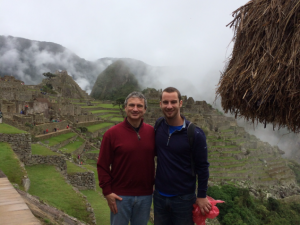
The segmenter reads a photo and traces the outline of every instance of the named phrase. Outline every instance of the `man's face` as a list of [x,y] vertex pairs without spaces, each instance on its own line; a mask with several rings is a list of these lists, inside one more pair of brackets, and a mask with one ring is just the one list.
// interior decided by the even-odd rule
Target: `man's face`
[[180,108],[182,105],[182,101],[183,100],[179,101],[177,92],[167,93],[168,92],[163,92],[162,95],[162,99],[160,102],[160,106],[166,118],[169,119],[176,118],[179,114],[180,116]]
[[145,106],[144,99],[141,99],[136,97],[134,98],[129,98],[125,107],[125,111],[127,115],[127,118],[131,120],[139,120],[142,118],[146,111]]

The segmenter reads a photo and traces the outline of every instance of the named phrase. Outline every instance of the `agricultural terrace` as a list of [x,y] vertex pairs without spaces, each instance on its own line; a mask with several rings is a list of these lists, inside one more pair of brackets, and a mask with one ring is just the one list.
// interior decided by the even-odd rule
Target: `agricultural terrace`
[[61,154],[52,151],[46,147],[38,144],[31,144],[32,154],[35,155],[49,156],[54,155],[59,155]]
[[26,173],[22,168],[20,165],[20,163],[18,158],[13,151],[8,143],[0,142],[0,156],[1,154],[0,161],[0,170],[2,170],[7,177],[10,182],[16,184],[20,187],[19,188],[23,190],[22,180]]
[[76,193],[73,189],[72,185],[66,183],[62,175],[52,166],[41,164],[43,165],[27,166],[26,165],[26,169],[31,182],[30,188],[28,192],[32,195],[37,196],[42,200],[46,202],[50,205],[55,207],[80,220],[90,223],[89,213],[86,210],[86,204],[84,199],[81,195]]
[[81,167],[76,165],[73,163],[72,162],[66,161],[67,165],[67,173],[69,174],[80,173],[87,172],[87,169]]
[[105,110],[101,109],[103,110],[99,110],[89,111],[93,114],[100,113],[118,113],[121,111],[115,110]]
[[76,135],[78,134],[74,133],[70,132],[72,133],[68,133],[64,134],[54,137],[48,138],[50,139],[43,140],[43,143],[47,142],[48,140],[49,142],[48,146],[49,144],[49,146],[53,146],[58,144],[75,136]]
[[99,123],[101,124],[92,125],[87,127],[89,132],[94,132],[101,129],[106,128],[115,124],[111,123]]
[[26,131],[20,130],[14,127],[4,123],[1,123],[0,126],[0,135],[1,133],[4,134],[18,134],[27,133]]
[[85,140],[80,137],[78,137],[75,141],[68,144],[60,148],[59,150],[66,153],[71,153],[78,149],[81,146],[85,143]]

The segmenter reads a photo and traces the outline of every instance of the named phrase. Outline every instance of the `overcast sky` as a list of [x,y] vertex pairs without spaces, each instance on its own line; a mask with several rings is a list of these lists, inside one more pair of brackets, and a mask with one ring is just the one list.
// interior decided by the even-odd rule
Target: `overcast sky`
[[1,35],[10,35],[34,40],[54,42],[65,46],[81,57],[92,61],[102,57],[127,57],[141,60],[151,65],[158,66],[201,64],[207,67],[212,66],[225,59],[226,49],[232,37],[232,31],[225,26],[232,20],[231,12],[246,3],[246,0],[213,0],[209,1],[191,0],[170,0],[164,1],[150,0],[85,0],[53,0],[49,1],[37,0],[0,0],[0,27]]
[[92,61],[105,57],[131,58],[140,60],[152,66],[168,66],[185,68],[174,74],[161,78],[159,87],[170,86],[181,86],[184,93],[199,99],[205,99],[211,102],[214,97],[214,92],[220,76],[219,71],[223,69],[224,62],[231,52],[229,45],[233,36],[233,31],[226,26],[232,19],[231,13],[239,7],[245,4],[248,0],[213,0],[209,1],[191,0],[126,0],[85,0],[53,0],[49,1],[37,0],[0,0],[0,35],[8,35],[40,41],[45,41],[57,43],[69,49],[82,58]]

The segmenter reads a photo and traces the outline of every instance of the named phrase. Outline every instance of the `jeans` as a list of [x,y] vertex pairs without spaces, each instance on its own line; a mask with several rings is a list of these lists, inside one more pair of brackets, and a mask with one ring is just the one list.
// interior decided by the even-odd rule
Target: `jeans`
[[190,194],[171,197],[167,197],[160,195],[158,191],[155,190],[154,193],[154,225],[194,225],[193,219],[192,215],[193,205],[196,201],[196,197],[195,193]]
[[145,196],[119,196],[123,199],[122,201],[116,200],[117,207],[118,213],[114,214],[111,212],[110,217],[111,225],[128,225],[130,220],[130,225],[147,225],[147,224],[149,220],[150,213],[150,209],[152,202],[152,195],[147,195]]

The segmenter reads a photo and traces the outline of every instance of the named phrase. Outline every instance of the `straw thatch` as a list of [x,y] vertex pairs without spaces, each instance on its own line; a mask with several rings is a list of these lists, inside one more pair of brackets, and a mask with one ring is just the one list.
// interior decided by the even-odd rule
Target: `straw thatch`
[[221,97],[222,106],[226,113],[229,111],[237,117],[242,117],[253,122],[257,121],[265,124],[272,123],[274,127],[280,128],[285,127],[294,132],[300,132],[300,19],[300,0],[253,0],[233,12],[234,20],[228,24],[234,31],[234,46],[232,54],[220,79],[217,90],[217,96]]

